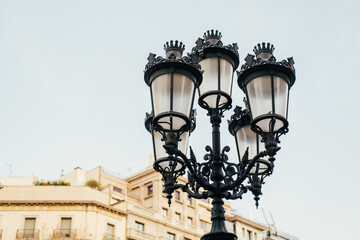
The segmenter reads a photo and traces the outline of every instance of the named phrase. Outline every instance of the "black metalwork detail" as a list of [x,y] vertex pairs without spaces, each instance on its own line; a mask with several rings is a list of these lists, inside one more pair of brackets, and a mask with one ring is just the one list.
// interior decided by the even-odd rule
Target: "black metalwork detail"
[[172,56],[171,55],[167,58],[162,57],[160,56],[156,57],[156,54],[150,53],[148,58],[148,62],[145,67],[145,70],[143,71],[146,71],[151,67],[157,64],[167,62],[179,62],[191,65],[199,70],[201,70],[201,66],[196,62],[193,61],[194,57],[193,56],[189,57],[190,56],[184,56],[181,58],[175,58]]
[[[197,63],[197,61],[196,57],[192,56],[189,54],[186,56],[182,56],[182,54],[185,48],[185,45],[177,40],[173,41],[172,39],[171,41],[164,44],[164,48],[167,53],[171,53],[165,57],[157,56],[156,58],[156,54],[150,53],[147,59],[148,63],[146,64],[144,72],[146,72],[152,67],[155,65],[162,63],[170,62],[174,62],[183,63],[189,65],[196,68],[196,69],[201,70],[201,66]],[[174,54],[178,52],[180,54]]]
[[256,55],[260,54],[258,53],[266,52],[271,54],[272,56],[272,54],[275,49],[273,45],[269,43],[265,44],[265,42],[263,42],[261,46],[260,42],[256,47],[255,45],[253,50]]
[[254,55],[248,54],[245,59],[244,58],[245,62],[241,67],[241,71],[237,71],[237,75],[239,76],[246,70],[253,67],[268,64],[276,65],[281,66],[288,68],[295,74],[294,61],[292,57],[287,59],[288,60],[283,60],[279,62],[277,62],[275,57],[272,54],[274,50],[275,49],[273,45],[262,43],[262,45],[258,44],[258,45],[254,47],[254,52],[257,56],[261,53],[265,52],[272,56],[268,57],[270,58],[255,57]]
[[165,51],[176,50],[182,53],[183,53],[184,49],[185,49],[185,45],[181,42],[180,42],[177,40],[175,40],[175,43],[172,39],[170,42],[166,42],[164,45],[164,49]]
[[[208,93],[218,98],[214,108],[210,108],[205,101],[199,101],[200,106],[206,109],[212,126],[212,143],[205,147],[205,153],[202,161],[198,161],[191,147],[189,157],[178,149],[178,143],[181,139],[181,134],[194,130],[196,112],[193,110],[184,129],[167,130],[156,120],[161,119],[158,115],[154,121],[152,114],[148,114],[145,123],[147,129],[151,132],[158,132],[162,135],[163,146],[167,153],[166,164],[162,164],[163,158],[154,163],[154,168],[160,173],[165,184],[163,191],[167,197],[169,206],[171,203],[172,195],[176,189],[180,189],[190,197],[198,199],[212,198],[211,220],[212,224],[211,231],[203,236],[200,240],[237,240],[237,235],[227,232],[225,222],[224,199],[240,199],[248,190],[254,195],[255,205],[258,206],[265,178],[273,173],[275,156],[280,149],[278,145],[280,136],[288,132],[288,124],[286,119],[274,113],[267,114],[264,118],[269,119],[268,133],[263,131],[253,122],[264,120],[260,118],[251,119],[248,109],[248,102],[244,100],[247,110],[236,106],[229,122],[229,130],[233,135],[244,125],[250,125],[252,130],[261,136],[261,140],[265,146],[265,150],[257,153],[255,156],[249,155],[249,147],[239,158],[238,162],[230,162],[227,154],[230,149],[227,145],[221,148],[220,137],[220,126],[225,111],[231,108],[231,97],[228,95],[228,105],[220,106],[220,98],[224,97],[219,90]],[[220,32],[212,30],[206,32],[203,37],[197,40],[191,54],[181,57],[185,46],[181,43],[171,41],[165,44],[166,58],[158,57],[154,54],[150,53],[145,69],[145,81],[150,86],[150,76],[157,76],[155,71],[166,69],[166,70],[181,66],[185,71],[189,71],[196,77],[201,76],[199,61],[203,59],[213,57],[223,58],[231,63],[235,70],[239,64],[237,44],[223,45]],[[249,54],[245,59],[245,63],[237,74],[241,75],[240,82],[250,75],[249,79],[257,74],[265,73],[284,75],[289,78],[289,87],[295,82],[294,60],[291,58],[278,62],[272,54],[274,50],[274,45],[262,43],[254,47],[255,56]],[[178,178],[185,174],[186,169],[188,181],[184,184],[179,184]],[[275,131],[275,121],[282,121],[283,127]],[[170,116],[175,116],[175,112],[166,113]],[[201,81],[196,81],[197,88]],[[242,89],[245,84],[239,85]]]
[[221,40],[221,36],[222,38],[221,32],[215,31],[213,30],[209,31],[205,32],[203,38],[198,38],[196,42],[195,41],[196,46],[192,48],[192,54],[203,52],[205,48],[215,48],[213,47],[226,49],[230,51],[238,57],[239,56],[237,43],[235,43],[229,44],[224,46],[222,41]]

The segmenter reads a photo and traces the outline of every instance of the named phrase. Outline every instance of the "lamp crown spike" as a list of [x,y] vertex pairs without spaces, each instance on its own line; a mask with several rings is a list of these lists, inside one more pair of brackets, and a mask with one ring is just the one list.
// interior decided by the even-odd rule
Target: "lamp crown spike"
[[273,57],[273,51],[275,50],[275,46],[274,48],[273,44],[263,42],[262,44],[258,43],[256,46],[255,45],[253,50],[257,58],[260,58],[264,60],[268,60],[272,55]]
[[222,36],[221,32],[220,32],[217,30],[210,29],[212,30],[208,30],[205,32],[203,38],[204,36],[205,41],[215,42],[220,41]]
[[184,50],[185,49],[185,45],[177,40],[173,41],[174,40],[170,40],[170,41],[165,43],[164,45],[164,49],[166,53],[166,57],[168,58],[172,55],[174,55],[176,59],[177,58],[181,58]]

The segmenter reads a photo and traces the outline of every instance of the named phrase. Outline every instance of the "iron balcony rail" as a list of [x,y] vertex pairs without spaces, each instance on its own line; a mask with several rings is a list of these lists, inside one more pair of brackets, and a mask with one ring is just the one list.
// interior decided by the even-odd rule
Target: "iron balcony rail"
[[[39,239],[39,230],[37,229],[17,229],[16,238],[18,240],[23,239],[27,239],[31,240],[35,239]],[[2,232],[1,230],[1,234],[2,236]]]
[[127,237],[128,239],[145,240],[154,240],[156,237],[154,235],[147,233],[146,232],[137,230],[133,228],[128,228],[127,235],[128,235]]
[[72,229],[57,229],[59,230],[54,230],[53,237],[53,239],[75,239],[76,235],[76,230]]

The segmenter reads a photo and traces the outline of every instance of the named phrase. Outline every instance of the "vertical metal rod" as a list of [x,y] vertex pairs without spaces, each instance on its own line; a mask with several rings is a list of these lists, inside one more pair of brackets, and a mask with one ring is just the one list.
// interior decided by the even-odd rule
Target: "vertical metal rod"
[[212,146],[213,150],[212,161],[212,166],[211,164],[212,171],[211,180],[213,181],[212,185],[213,185],[216,191],[212,192],[210,197],[214,200],[212,201],[211,218],[212,226],[210,232],[202,236],[200,240],[236,240],[237,236],[234,234],[227,231],[225,223],[225,211],[223,206],[224,202],[222,199],[222,194],[220,191],[221,186],[224,179],[224,173],[222,168],[223,164],[223,160],[221,156],[220,131],[221,115],[221,110],[215,109],[210,112],[210,121],[212,125]]

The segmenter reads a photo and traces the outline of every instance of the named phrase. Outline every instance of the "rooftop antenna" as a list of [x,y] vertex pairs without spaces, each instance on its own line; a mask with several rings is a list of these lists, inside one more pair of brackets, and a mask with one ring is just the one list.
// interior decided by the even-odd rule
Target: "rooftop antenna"
[[270,216],[272,220],[274,226],[276,226],[274,219],[271,212],[269,211]]
[[270,226],[269,222],[268,221],[265,213],[263,208],[261,208],[262,210],[263,215],[268,226]]
[[262,207],[262,211],[266,222],[268,226],[267,232],[267,236],[266,236],[265,240],[277,240],[278,238],[277,231],[274,219],[273,218],[272,214],[269,210],[269,214],[272,220],[272,224],[271,225],[267,219],[266,215],[263,208]]

